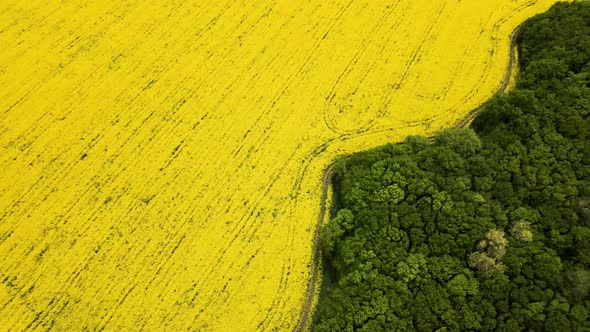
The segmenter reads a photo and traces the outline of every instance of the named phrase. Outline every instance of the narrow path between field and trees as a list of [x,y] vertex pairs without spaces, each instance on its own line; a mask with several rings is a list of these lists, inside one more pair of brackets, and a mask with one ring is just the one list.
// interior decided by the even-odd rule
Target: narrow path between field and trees
[[[305,298],[299,319],[294,331],[299,332],[307,330],[310,326],[313,315],[313,304],[316,299],[318,284],[320,281],[321,252],[320,237],[321,228],[326,215],[328,188],[330,184],[334,168],[334,164],[330,164],[325,170],[322,179],[321,202],[315,229],[312,247],[313,252],[312,257],[311,276],[305,294]],[[503,94],[508,87],[515,68],[516,54],[516,45],[518,37],[519,27],[517,27],[512,33],[510,37],[510,42],[509,61],[501,84],[494,95]],[[477,114],[485,108],[487,101],[468,113],[467,116],[457,123],[454,128],[464,128],[475,118]]]

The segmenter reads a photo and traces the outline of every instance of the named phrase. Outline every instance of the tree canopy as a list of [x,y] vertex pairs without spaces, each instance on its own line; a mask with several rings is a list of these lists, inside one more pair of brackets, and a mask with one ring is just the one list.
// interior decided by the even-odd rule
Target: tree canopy
[[590,4],[577,2],[556,4],[547,12],[523,23],[518,40],[520,75],[516,88],[508,94],[493,98],[468,129],[445,129],[431,143],[424,137],[410,136],[402,144],[392,144],[350,156],[340,161],[333,177],[336,213],[322,231],[322,245],[328,268],[314,320],[313,331],[382,331],[397,330],[442,331],[476,330],[487,331],[551,331],[590,330]]

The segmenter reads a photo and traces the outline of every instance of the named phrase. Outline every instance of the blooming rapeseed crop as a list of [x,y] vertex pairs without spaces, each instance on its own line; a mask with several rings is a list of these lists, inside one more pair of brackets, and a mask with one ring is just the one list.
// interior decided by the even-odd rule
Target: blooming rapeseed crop
[[429,134],[452,124],[494,94],[502,80],[508,61],[509,35],[524,19],[547,9],[555,0],[493,0],[201,1],[73,0],[69,1],[7,0],[0,2],[0,258],[0,329],[113,330],[138,329],[251,330],[292,329],[297,323],[310,274],[312,241],[318,215],[322,172],[335,156],[402,139],[407,134]]

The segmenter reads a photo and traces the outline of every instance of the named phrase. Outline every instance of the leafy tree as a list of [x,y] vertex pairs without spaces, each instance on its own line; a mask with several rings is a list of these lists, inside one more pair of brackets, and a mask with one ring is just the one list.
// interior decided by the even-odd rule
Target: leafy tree
[[502,263],[491,257],[486,254],[487,253],[477,251],[479,252],[474,252],[470,254],[468,258],[468,262],[469,266],[479,271],[485,275],[488,275],[494,273],[500,273],[505,271],[505,267]]
[[477,249],[481,251],[488,256],[495,260],[499,260],[505,255],[508,245],[508,241],[506,240],[504,232],[494,229],[490,229],[486,234],[484,239],[480,241],[477,245]]
[[530,223],[526,221],[521,220],[517,220],[519,221],[514,222],[512,226],[510,231],[513,237],[518,240],[522,241],[526,241],[528,242],[533,240],[533,234],[530,228]]
[[327,256],[332,256],[330,255],[334,252],[334,248],[337,240],[343,236],[345,232],[351,230],[353,227],[353,221],[354,217],[350,210],[344,209],[338,210],[338,212],[336,217],[329,222],[326,226],[322,228],[321,239],[323,246],[324,251]]
[[451,129],[443,129],[435,138],[435,143],[439,145],[445,146],[464,157],[468,157],[473,155],[482,148],[482,144],[477,134],[472,129],[464,128],[455,128]]

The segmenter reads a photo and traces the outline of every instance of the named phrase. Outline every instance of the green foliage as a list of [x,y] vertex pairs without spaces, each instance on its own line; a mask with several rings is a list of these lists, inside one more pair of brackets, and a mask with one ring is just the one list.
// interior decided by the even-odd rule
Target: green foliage
[[582,302],[587,299],[590,292],[590,271],[586,270],[577,270],[575,271],[567,271],[563,274],[563,278],[561,283],[563,292],[566,297],[571,301],[569,302],[578,303]]
[[500,260],[505,255],[508,245],[508,241],[506,240],[504,232],[494,229],[490,229],[486,234],[484,239],[478,243],[476,248],[483,253],[488,256],[495,260]]
[[334,250],[335,245],[337,240],[343,236],[345,232],[350,231],[353,227],[353,223],[354,217],[350,211],[346,209],[340,209],[335,217],[326,225],[322,228],[321,237],[322,245],[326,256],[330,257]]
[[510,231],[512,235],[516,240],[523,241],[532,241],[533,239],[533,234],[530,228],[530,223],[522,220],[517,220],[519,221],[514,222],[512,226]]
[[481,149],[482,144],[478,136],[472,129],[462,128],[454,128],[450,129],[443,129],[435,138],[435,143],[438,145],[445,146],[464,157],[468,157],[473,155]]
[[475,269],[480,272],[484,275],[489,275],[495,273],[501,273],[505,271],[505,266],[500,262],[487,254],[483,252],[478,251],[471,253],[468,257],[468,262],[469,266]]
[[313,331],[457,331],[470,330],[493,331],[590,331],[590,7],[588,3],[557,4],[548,12],[525,22],[518,40],[521,74],[516,89],[509,94],[493,98],[475,119],[471,129],[449,129],[441,131],[431,144],[425,137],[410,136],[402,144],[393,144],[338,160],[333,178],[338,212],[322,230],[321,239],[325,256],[334,271],[336,281],[321,293],[315,319]]

